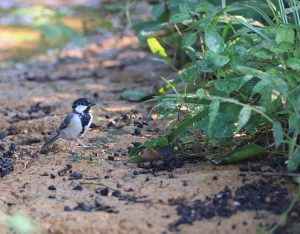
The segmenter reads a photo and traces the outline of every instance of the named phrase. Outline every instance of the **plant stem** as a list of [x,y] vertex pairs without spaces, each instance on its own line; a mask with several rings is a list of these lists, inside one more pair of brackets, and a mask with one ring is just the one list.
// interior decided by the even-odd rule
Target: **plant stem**
[[130,14],[130,10],[131,0],[126,0],[125,12],[129,27],[132,27],[132,23]]
[[298,201],[299,192],[299,190],[297,195],[293,200],[287,209],[281,216],[280,220],[275,224],[277,225],[275,225],[264,234],[270,234],[275,233],[273,232],[286,222],[286,220],[288,217],[288,216]]

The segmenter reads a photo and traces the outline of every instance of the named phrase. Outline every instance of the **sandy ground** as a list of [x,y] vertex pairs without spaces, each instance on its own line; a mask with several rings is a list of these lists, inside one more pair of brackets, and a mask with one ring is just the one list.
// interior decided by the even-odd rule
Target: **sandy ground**
[[[94,123],[104,127],[114,118],[120,119],[136,105],[120,99],[120,92],[126,89],[138,87],[151,92],[160,82],[160,76],[172,76],[171,71],[165,66],[150,60],[150,55],[142,51],[127,49],[116,52],[113,48],[111,58],[101,59],[68,59],[50,66],[39,65],[21,70],[16,69],[3,71],[0,80],[0,130],[11,129],[16,131],[15,135],[6,136],[1,142],[6,150],[12,143],[16,143],[16,152],[11,156],[17,160],[13,172],[0,179],[0,206],[2,211],[11,214],[18,212],[28,215],[41,225],[45,233],[88,233],[171,233],[169,225],[179,219],[175,206],[169,205],[170,199],[183,198],[187,201],[193,201],[217,194],[227,186],[233,191],[245,183],[262,178],[252,173],[241,176],[240,165],[223,166],[217,167],[208,162],[185,163],[184,166],[173,171],[173,177],[166,171],[160,171],[154,174],[127,161],[128,148],[134,142],[142,142],[164,132],[158,120],[149,122],[149,125],[160,129],[157,133],[150,132],[143,128],[138,136],[133,134],[137,127],[132,124],[121,130],[90,130],[82,141],[91,145],[91,149],[83,150],[77,146],[80,157],[72,157],[67,152],[67,146],[63,140],[59,142],[45,155],[37,153],[42,144],[54,133],[64,116],[70,109],[72,101],[79,97],[84,96],[94,99],[97,104],[93,110]],[[217,217],[195,221],[192,225],[184,224],[179,226],[179,233],[256,233],[259,226],[272,224],[278,220],[279,216],[265,210],[239,211],[229,217]],[[80,203],[91,206],[95,204],[95,199],[103,205],[111,207],[103,211],[65,211],[76,207]],[[289,196],[293,196],[296,186],[290,179],[278,179],[281,185],[288,188]],[[82,173],[82,178],[75,179],[70,175],[75,172]],[[137,116],[145,116],[147,108],[143,106]],[[108,194],[102,195],[94,191],[108,188]],[[27,113],[40,101],[40,109]],[[2,226],[0,233],[6,233]],[[63,170],[69,165],[69,169]],[[42,108],[46,108],[46,113]]]

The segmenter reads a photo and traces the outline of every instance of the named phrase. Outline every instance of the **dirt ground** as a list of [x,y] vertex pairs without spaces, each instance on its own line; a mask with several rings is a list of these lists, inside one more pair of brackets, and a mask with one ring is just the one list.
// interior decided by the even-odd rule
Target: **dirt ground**
[[[205,161],[186,162],[182,167],[174,170],[172,176],[166,171],[159,171],[155,173],[127,162],[128,147],[132,146],[132,142],[141,142],[163,132],[158,120],[149,121],[147,128],[140,128],[141,134],[137,135],[135,131],[138,127],[132,124],[121,130],[91,130],[84,136],[84,141],[92,146],[90,150],[83,150],[77,147],[80,157],[73,157],[68,154],[65,142],[62,140],[45,155],[36,153],[46,139],[54,133],[63,117],[70,109],[71,102],[77,97],[86,96],[96,100],[97,104],[93,111],[95,124],[105,127],[110,121],[115,119],[122,123],[122,118],[136,105],[120,99],[120,92],[128,88],[144,88],[150,91],[158,84],[160,76],[170,76],[171,72],[168,68],[149,59],[150,55],[143,51],[128,49],[121,49],[116,53],[110,52],[113,57],[103,60],[93,61],[82,59],[67,59],[47,67],[42,65],[22,70],[7,70],[2,72],[0,85],[1,129],[13,132],[1,140],[5,152],[12,143],[16,143],[16,150],[11,157],[16,159],[14,170],[0,180],[0,200],[1,210],[10,214],[21,212],[30,216],[40,224],[46,233],[168,233],[172,231],[183,233],[256,233],[259,226],[265,225],[270,226],[279,219],[278,214],[262,209],[234,212],[226,217],[215,216],[186,224],[171,226],[179,220],[178,205],[172,205],[170,201],[182,198],[188,203],[198,199],[204,200],[217,194],[227,186],[233,191],[245,184],[257,181],[262,177],[250,172],[241,176],[240,165],[217,167]],[[291,180],[275,178],[275,182],[288,188],[289,192],[284,200],[284,206],[288,204],[296,188]],[[146,116],[146,108],[142,108],[137,116]],[[158,127],[158,132],[149,131],[150,127]],[[96,204],[101,204],[100,211],[92,207]]]
[[[204,160],[185,161],[183,166],[172,171],[172,175],[166,170],[156,171],[152,168],[142,168],[135,164],[127,162],[128,149],[136,142],[141,142],[163,133],[162,122],[154,119],[141,126],[132,124],[122,129],[105,128],[113,119],[118,124],[123,124],[125,117],[136,104],[120,99],[120,94],[124,89],[139,88],[152,92],[161,82],[160,76],[172,78],[172,72],[162,64],[151,61],[151,56],[146,51],[123,47],[136,43],[136,39],[129,36],[120,41],[110,38],[111,48],[106,48],[108,38],[85,49],[83,59],[69,58],[51,64],[43,63],[23,67],[19,69],[9,69],[2,71],[0,82],[0,130],[2,134],[0,155],[8,154],[15,162],[13,171],[0,179],[0,203],[1,211],[11,214],[18,212],[28,215],[41,225],[44,233],[92,233],[168,233],[172,232],[187,233],[256,233],[260,226],[270,226],[280,219],[279,214],[287,208],[296,191],[296,185],[290,177],[259,175],[265,172],[284,171],[282,160],[270,162],[274,164],[263,164],[268,156],[257,162],[226,166],[215,166]],[[95,100],[97,104],[93,109],[94,123],[104,128],[89,131],[82,140],[92,147],[86,150],[76,147],[80,156],[74,157],[67,153],[66,141],[61,140],[46,154],[37,153],[42,144],[54,133],[64,116],[70,109],[72,101],[82,95]],[[147,106],[141,106],[135,117],[136,122],[146,116]],[[94,53],[92,48],[99,46],[99,53]],[[243,195],[244,200],[238,196],[240,191]],[[0,233],[7,233],[2,226]],[[259,202],[250,203],[252,198]],[[251,166],[259,164],[260,169]],[[265,190],[270,194],[259,193]]]

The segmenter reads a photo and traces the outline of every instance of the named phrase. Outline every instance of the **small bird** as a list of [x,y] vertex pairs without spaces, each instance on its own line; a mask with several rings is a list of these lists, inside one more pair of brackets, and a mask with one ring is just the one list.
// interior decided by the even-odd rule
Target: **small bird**
[[72,141],[77,140],[82,147],[86,148],[87,146],[82,143],[79,138],[83,136],[89,128],[91,124],[93,119],[93,115],[89,112],[90,108],[96,104],[86,98],[80,98],[75,100],[72,106],[73,111],[68,114],[64,119],[61,124],[59,128],[58,133],[45,143],[40,149],[40,153],[45,153],[48,148],[61,138],[66,139],[68,143],[69,147],[69,152],[75,155],[76,151],[72,149]]

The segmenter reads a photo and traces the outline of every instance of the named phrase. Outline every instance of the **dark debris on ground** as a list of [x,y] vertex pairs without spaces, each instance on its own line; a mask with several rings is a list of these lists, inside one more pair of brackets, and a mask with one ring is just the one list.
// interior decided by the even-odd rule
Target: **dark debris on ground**
[[205,219],[210,219],[214,217],[229,217],[239,211],[251,211],[266,210],[278,215],[285,211],[290,203],[290,200],[288,196],[288,189],[280,187],[280,185],[276,184],[275,180],[271,178],[266,180],[262,179],[245,184],[237,189],[234,193],[226,186],[223,190],[211,197],[206,197],[205,201],[199,200],[189,202],[184,199],[177,199],[169,200],[169,204],[176,207],[176,209],[179,219],[169,225],[169,231],[179,231],[179,226],[183,224],[193,224],[193,222]]
[[0,153],[0,177],[6,176],[7,175],[13,171],[15,162],[15,159],[12,157],[13,155],[16,151],[16,146],[13,142],[6,151],[4,145]]

